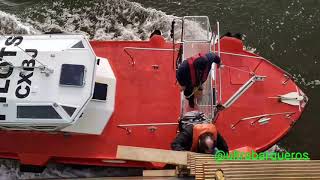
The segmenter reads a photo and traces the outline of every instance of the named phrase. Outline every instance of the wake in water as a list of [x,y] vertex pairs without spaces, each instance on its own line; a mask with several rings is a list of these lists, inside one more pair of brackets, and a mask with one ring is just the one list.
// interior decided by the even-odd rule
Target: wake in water
[[0,11],[0,34],[33,34],[40,33],[37,31],[29,25],[22,23],[20,19],[13,15]]
[[1,4],[8,6],[14,6],[18,5],[18,4],[8,1],[4,0],[0,0],[0,5],[3,5]]
[[[0,11],[0,18],[3,19],[0,29],[2,34],[31,34],[47,32],[56,32],[79,33],[86,35],[89,39],[100,40],[147,40],[152,32],[157,29],[161,31],[163,36],[170,41],[171,22],[176,16],[167,15],[163,12],[150,8],[144,8],[139,4],[134,2],[130,2],[126,0],[95,0],[89,1],[83,0],[73,1],[69,0],[65,1],[61,0],[57,0],[53,2],[42,1],[40,6],[33,7],[18,15],[20,18],[8,14]],[[185,33],[193,34],[201,37],[206,36],[206,32],[199,24],[192,22],[187,22],[192,29],[187,29]],[[181,37],[181,21],[177,21],[175,28],[175,36],[177,40]],[[9,23],[9,27],[5,26]]]
[[23,15],[25,17],[24,21],[30,24],[39,31],[46,32],[60,30],[65,32],[80,33],[86,34],[90,39],[103,40],[111,39],[132,40],[143,40],[147,39],[152,31],[156,29],[160,29],[165,37],[169,37],[170,23],[174,16],[169,16],[162,12],[152,9],[143,8],[140,4],[126,1],[124,0],[107,0],[101,1],[97,0],[89,1],[82,0],[76,1],[65,1],[61,0],[50,3],[45,2],[45,5],[34,8],[30,11],[26,11]]
[[160,29],[165,37],[169,37],[171,22],[174,17],[157,10],[143,8],[140,4],[126,1],[124,0],[86,1],[82,0],[78,1],[65,1],[61,0],[50,3],[43,1],[41,6],[33,7],[18,15],[22,18],[0,11],[0,34],[34,34],[44,32],[53,32],[60,31],[72,33],[81,33],[87,35],[90,39],[101,40],[109,40],[113,39],[122,40],[146,40],[155,29]]
[[123,168],[99,167],[77,166],[70,166],[59,164],[49,164],[47,168],[45,169],[43,173],[23,173],[19,171],[19,163],[14,160],[0,160],[0,180],[4,180],[27,179],[38,179],[61,178],[82,178],[99,177],[122,176],[134,176],[141,175],[141,172],[139,168]]
[[320,87],[320,80],[316,79],[317,80],[308,80],[304,78],[301,74],[293,74],[293,78],[295,81],[296,82],[301,85],[305,88],[309,87],[313,89],[313,88]]

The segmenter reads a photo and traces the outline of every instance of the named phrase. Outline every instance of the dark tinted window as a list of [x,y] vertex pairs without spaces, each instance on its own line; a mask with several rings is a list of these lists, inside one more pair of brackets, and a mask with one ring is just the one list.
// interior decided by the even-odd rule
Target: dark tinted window
[[108,85],[106,84],[99,83],[95,83],[93,98],[93,99],[100,100],[106,100],[107,95],[107,91]]
[[4,97],[0,97],[0,103],[6,103],[6,98]]
[[63,85],[79,86],[83,86],[84,80],[84,73],[85,69],[84,65],[65,64],[64,64],[62,64],[60,79],[60,84]]
[[72,46],[71,48],[84,48],[84,46],[82,42],[83,41],[79,41],[79,42]]
[[52,106],[17,106],[17,118],[24,118],[41,119],[62,119],[61,117]]
[[76,109],[77,108],[66,106],[62,106],[65,111],[67,112],[70,117],[72,116]]

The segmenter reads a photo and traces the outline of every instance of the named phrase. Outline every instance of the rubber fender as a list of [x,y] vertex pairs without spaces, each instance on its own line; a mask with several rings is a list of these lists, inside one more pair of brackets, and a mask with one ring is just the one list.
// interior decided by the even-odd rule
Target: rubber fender
[[228,52],[239,52],[243,51],[243,46],[244,48],[242,40],[232,37],[228,37],[224,36],[226,37],[221,38],[220,43],[221,51]]
[[150,38],[150,42],[153,46],[154,47],[164,47],[165,43],[165,40],[163,36],[159,35],[154,35]]

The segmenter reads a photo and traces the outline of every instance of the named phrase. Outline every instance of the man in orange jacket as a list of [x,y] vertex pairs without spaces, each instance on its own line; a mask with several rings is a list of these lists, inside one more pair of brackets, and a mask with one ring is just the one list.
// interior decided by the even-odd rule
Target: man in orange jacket
[[190,151],[194,152],[210,154],[214,154],[218,150],[224,151],[225,153],[229,152],[227,144],[224,139],[217,130],[214,124],[210,123],[203,115],[205,114],[195,111],[192,111],[187,114],[180,120],[179,125],[179,129],[180,131],[171,145],[171,149],[178,151]]

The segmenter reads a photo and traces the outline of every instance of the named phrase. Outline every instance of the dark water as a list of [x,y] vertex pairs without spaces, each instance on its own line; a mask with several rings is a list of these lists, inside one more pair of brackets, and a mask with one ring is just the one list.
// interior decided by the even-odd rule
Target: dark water
[[318,113],[320,109],[320,12],[320,0],[189,0],[137,0],[133,1],[119,0],[72,0],[41,1],[21,0],[0,0],[0,33],[10,34],[12,33],[35,34],[48,31],[62,30],[68,32],[85,33],[90,39],[110,39],[119,40],[123,39],[136,40],[142,40],[147,39],[150,33],[155,29],[161,29],[166,37],[169,37],[171,22],[174,16],[201,15],[209,16],[213,25],[217,19],[220,23],[222,32],[239,32],[244,34],[246,47],[270,60],[293,75],[297,83],[310,99],[304,114],[291,131],[279,144],[290,152],[308,152],[313,159],[320,159],[320,142],[317,138],[320,134],[320,118]]

